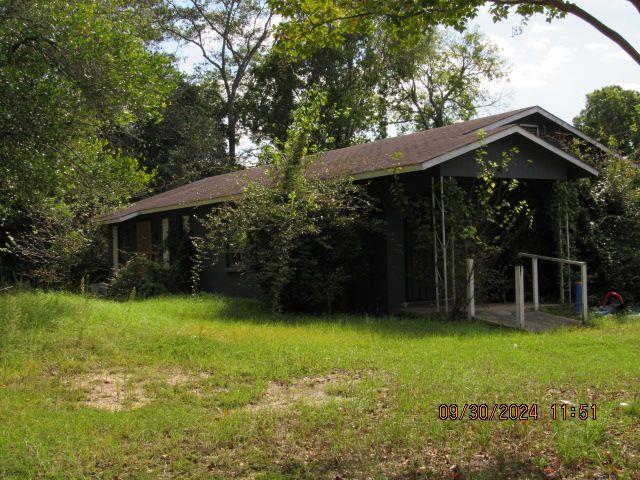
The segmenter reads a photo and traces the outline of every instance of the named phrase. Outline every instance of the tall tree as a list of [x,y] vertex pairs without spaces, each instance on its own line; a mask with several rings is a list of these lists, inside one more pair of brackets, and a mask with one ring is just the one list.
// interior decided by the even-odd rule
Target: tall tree
[[322,149],[341,148],[361,141],[375,131],[378,125],[379,99],[389,71],[387,67],[389,44],[384,39],[368,34],[351,36],[339,45],[321,48],[304,56],[292,57],[285,51],[275,47],[251,73],[251,87],[245,101],[247,123],[257,140],[267,138],[282,146],[295,111],[308,88],[312,87],[325,93],[327,99],[320,109],[319,119],[323,127],[323,134],[314,133],[314,143]]
[[272,27],[273,14],[270,10],[266,0],[191,0],[184,2],[165,0],[155,9],[160,27],[179,41],[196,46],[200,50],[206,70],[223,87],[217,95],[224,106],[228,149],[228,156],[235,161],[237,155],[236,148],[238,140],[239,100],[245,92],[245,79],[250,68],[261,55],[269,43]]
[[[128,4],[121,0],[5,0],[0,5],[0,249],[15,245],[14,239],[34,241],[21,250],[37,255],[46,251],[66,234],[65,248],[77,248],[81,243],[74,234],[87,228],[96,213],[120,204],[144,188],[149,179],[136,160],[117,151],[104,137],[104,131],[143,118],[157,118],[161,113],[166,97],[172,89],[174,71],[169,58],[145,48],[152,33]],[[64,256],[55,254],[47,257],[53,261]],[[24,257],[33,261],[33,255]]]
[[58,194],[58,199],[81,192],[103,193],[105,204],[121,200],[130,192],[127,179],[135,165],[133,160],[125,161],[103,141],[102,132],[109,125],[123,125],[137,118],[151,118],[160,114],[166,96],[173,87],[171,78],[173,70],[168,57],[147,51],[138,18],[118,0],[83,1],[69,2],[61,0],[12,0],[3,2],[0,12],[0,179],[0,206],[6,210],[17,204],[26,209]]
[[110,140],[127,154],[137,158],[147,170],[156,172],[150,187],[153,192],[164,191],[204,177],[228,172],[236,167],[235,162],[230,161],[226,154],[226,134],[224,122],[224,109],[217,95],[218,85],[210,83],[192,83],[182,80],[178,87],[168,100],[161,120],[146,120],[125,126],[110,135]]
[[399,123],[422,129],[437,128],[461,120],[467,120],[476,114],[479,108],[495,105],[501,98],[500,92],[494,93],[487,88],[489,84],[503,79],[506,75],[506,64],[495,45],[491,43],[476,29],[458,35],[446,30],[439,30],[399,54],[395,60],[394,104]]
[[573,121],[574,125],[601,142],[619,150],[621,154],[630,156],[634,158],[640,158],[640,92],[633,90],[626,90],[619,86],[613,85],[596,90],[588,94],[585,107]]
[[[401,2],[394,0],[363,0],[356,2],[349,0],[273,0],[274,10],[288,18],[295,18],[300,21],[296,23],[287,22],[282,25],[288,29],[282,34],[289,39],[305,39],[311,41],[303,43],[326,44],[333,37],[352,33],[360,28],[359,23],[363,20],[367,21],[374,17],[384,19],[393,30],[404,24],[411,24],[419,29],[427,25],[441,24],[463,30],[469,20],[478,16],[481,7],[488,3],[494,21],[505,20],[511,11],[519,14],[526,20],[535,14],[543,14],[549,22],[570,15],[577,17],[591,26],[622,48],[636,63],[640,66],[640,52],[627,38],[575,3],[568,0],[409,0]],[[640,14],[640,0],[627,0],[637,10]]]

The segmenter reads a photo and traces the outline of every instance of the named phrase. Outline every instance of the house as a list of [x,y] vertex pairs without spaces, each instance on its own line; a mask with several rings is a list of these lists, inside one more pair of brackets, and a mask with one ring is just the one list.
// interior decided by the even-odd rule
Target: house
[[[389,197],[389,182],[398,177],[408,191],[432,198],[434,206],[442,203],[442,179],[452,177],[467,185],[477,177],[477,155],[481,148],[489,159],[498,158],[515,147],[517,151],[508,167],[500,176],[522,180],[520,194],[528,199],[534,209],[534,226],[521,240],[517,246],[533,253],[551,255],[558,254],[557,234],[562,225],[552,224],[549,218],[549,203],[554,183],[598,175],[596,169],[573,155],[567,146],[574,140],[592,149],[606,151],[605,147],[547,111],[536,106],[485,117],[435,129],[329,151],[318,156],[309,167],[309,174],[330,178],[348,176],[358,181],[366,182],[372,193],[380,197],[386,233],[370,240],[371,267],[367,274],[354,281],[352,298],[359,307],[377,311],[388,311],[421,302],[446,301],[455,289],[455,278],[463,268],[463,258],[454,258],[455,251],[446,239],[448,224],[444,215],[433,215],[437,233],[429,247],[417,245],[411,231],[411,219],[404,218]],[[266,180],[265,167],[261,166],[203,179],[141,200],[123,209],[102,216],[101,221],[110,227],[110,256],[116,268],[130,252],[155,253],[157,259],[170,264],[171,254],[167,241],[171,232],[194,231],[198,226],[192,217],[210,212],[214,205],[237,198],[248,184]],[[254,296],[260,292],[243,281],[239,273],[237,255],[230,253],[224,260],[206,265],[201,278],[201,289],[236,295]],[[550,271],[541,273],[542,277],[558,274]],[[508,287],[502,294],[509,295]]]

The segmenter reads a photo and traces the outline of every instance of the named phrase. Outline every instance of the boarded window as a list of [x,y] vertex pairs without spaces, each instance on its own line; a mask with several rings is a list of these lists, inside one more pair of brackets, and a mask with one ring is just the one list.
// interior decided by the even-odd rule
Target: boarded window
[[136,223],[136,243],[137,247],[136,249],[137,253],[142,254],[147,256],[151,256],[152,252],[152,229],[150,221],[141,221]]

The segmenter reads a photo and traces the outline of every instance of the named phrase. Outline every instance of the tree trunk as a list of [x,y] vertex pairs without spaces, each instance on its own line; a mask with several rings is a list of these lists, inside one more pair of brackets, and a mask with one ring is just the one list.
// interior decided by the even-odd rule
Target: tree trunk
[[236,159],[236,135],[237,121],[235,115],[236,114],[232,111],[227,114],[227,119],[228,123],[227,127],[228,155],[231,160],[235,163]]

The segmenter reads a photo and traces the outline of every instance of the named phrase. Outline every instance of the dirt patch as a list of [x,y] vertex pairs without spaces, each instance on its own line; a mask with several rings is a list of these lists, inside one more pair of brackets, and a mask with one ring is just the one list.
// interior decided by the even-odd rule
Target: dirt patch
[[[154,399],[146,393],[145,386],[152,381],[158,381],[154,379],[136,380],[132,374],[123,372],[100,371],[76,375],[67,379],[63,382],[75,389],[83,391],[85,395],[84,404],[90,407],[110,411],[119,411],[135,409],[151,403]],[[193,374],[178,370],[174,370],[161,375],[161,381],[171,386],[176,387],[184,385],[195,384],[210,377],[210,374],[203,372]],[[194,393],[201,394],[198,388],[194,388]]]
[[73,387],[86,393],[84,403],[89,406],[94,408],[111,411],[117,411],[138,408],[149,403],[152,400],[145,395],[143,383],[131,381],[131,376],[124,373],[119,373],[103,371],[78,375],[69,379],[67,383]]
[[204,372],[200,372],[196,374],[188,373],[181,371],[177,370],[169,373],[166,379],[166,384],[173,386],[179,386],[187,384],[193,383],[210,378],[211,374]]
[[246,407],[252,411],[271,410],[284,410],[296,403],[301,402],[316,406],[326,404],[333,400],[343,401],[349,398],[341,392],[341,387],[346,387],[361,380],[361,374],[334,373],[326,376],[304,377],[288,384],[280,382],[270,382],[264,396],[257,402]]

